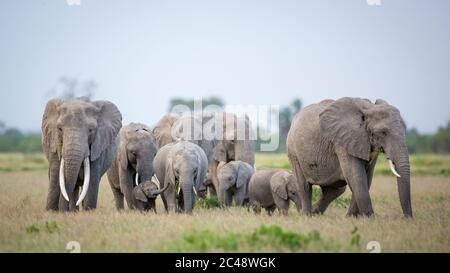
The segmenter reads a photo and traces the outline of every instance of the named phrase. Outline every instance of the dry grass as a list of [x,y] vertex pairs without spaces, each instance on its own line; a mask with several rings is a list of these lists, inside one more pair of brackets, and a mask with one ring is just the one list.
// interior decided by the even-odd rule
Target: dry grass
[[[366,252],[366,244],[370,241],[379,241],[383,252],[450,252],[450,179],[446,177],[413,177],[412,184],[414,220],[403,219],[398,199],[395,181],[391,176],[376,176],[371,191],[376,217],[358,219],[345,217],[346,207],[332,205],[323,216],[308,217],[300,216],[293,209],[290,216],[285,217],[277,215],[270,217],[265,214],[255,215],[242,208],[232,208],[228,210],[211,210],[195,208],[193,216],[178,214],[167,215],[163,212],[162,203],[158,200],[158,214],[133,212],[128,211],[120,213],[115,211],[111,191],[105,177],[102,181],[97,211],[91,212],[82,212],[75,214],[50,213],[44,210],[47,187],[47,173],[40,168],[32,171],[18,171],[0,172],[0,252],[66,252],[66,244],[70,241],[79,241],[83,252],[144,252],[215,251],[289,252],[294,251],[305,252]],[[282,231],[275,228],[267,234],[258,231],[263,225],[268,226],[274,225],[281,227]],[[309,239],[308,235],[315,230],[319,233],[319,238]],[[283,162],[275,156],[271,162]],[[356,225],[358,231],[351,233]]]

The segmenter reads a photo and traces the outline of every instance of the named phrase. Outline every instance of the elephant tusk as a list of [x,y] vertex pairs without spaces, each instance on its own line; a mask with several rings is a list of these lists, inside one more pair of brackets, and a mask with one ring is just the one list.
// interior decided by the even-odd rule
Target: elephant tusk
[[197,194],[197,192],[194,185],[193,187],[193,191],[196,196]]
[[65,200],[69,202],[69,198],[65,187],[64,166],[64,159],[65,158],[61,157],[60,165],[59,176],[59,184],[61,192]]
[[89,188],[90,178],[90,162],[89,157],[86,157],[84,161],[84,179],[83,186],[81,194],[76,203],[76,206],[79,206],[87,194],[88,188]]
[[139,184],[139,174],[140,173],[136,172],[135,181],[136,186],[140,185]]
[[388,160],[390,168],[392,172],[396,177],[401,178],[401,177],[396,170],[395,167],[394,162],[393,164],[392,160],[388,159],[390,160]]
[[161,188],[160,183],[156,175],[154,175],[151,180],[151,182],[155,184],[156,186],[157,184],[158,190]]

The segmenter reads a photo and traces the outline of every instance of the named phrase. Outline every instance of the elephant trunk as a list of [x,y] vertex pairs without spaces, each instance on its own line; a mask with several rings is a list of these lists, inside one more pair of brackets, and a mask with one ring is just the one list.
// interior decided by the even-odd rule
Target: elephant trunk
[[71,134],[70,137],[67,137],[67,141],[64,141],[61,161],[60,164],[60,183],[61,193],[67,201],[74,199],[75,195],[75,188],[83,161],[84,161],[84,182],[82,194],[77,202],[77,206],[87,193],[87,188],[89,184],[90,172],[89,159],[88,155],[90,150],[87,147],[87,137],[85,140],[82,136]]
[[186,181],[185,181],[182,179],[180,179],[180,183],[182,188],[184,203],[184,209],[186,213],[191,214],[193,210],[194,199],[193,190],[194,189],[193,184],[193,177],[190,177],[192,178]]
[[151,179],[154,174],[153,167],[153,163],[152,161],[148,159],[144,159],[140,160],[138,159],[136,167],[136,184],[151,180]]
[[402,143],[402,144],[396,146],[393,150],[388,152],[388,156],[391,161],[391,167],[397,174],[397,182],[399,197],[404,216],[407,217],[413,217],[411,202],[410,181],[410,165],[408,151],[406,144]]

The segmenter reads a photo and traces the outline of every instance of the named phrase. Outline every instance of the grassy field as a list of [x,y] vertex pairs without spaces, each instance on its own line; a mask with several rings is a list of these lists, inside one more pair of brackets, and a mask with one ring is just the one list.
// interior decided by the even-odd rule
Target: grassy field
[[[83,252],[248,252],[368,252],[366,246],[369,241],[379,241],[382,252],[450,252],[450,156],[421,155],[411,157],[412,167],[412,199],[415,218],[407,220],[402,217],[395,180],[392,176],[384,159],[379,162],[371,193],[376,216],[372,218],[346,218],[345,214],[350,198],[349,191],[331,205],[324,215],[311,217],[299,216],[293,208],[287,218],[277,214],[271,217],[265,214],[255,215],[242,208],[232,208],[225,210],[196,207],[192,216],[181,214],[164,214],[161,200],[157,202],[159,214],[126,211],[120,213],[114,210],[113,197],[105,176],[101,183],[98,207],[96,211],[73,214],[52,213],[44,211],[47,186],[46,161],[42,155],[0,154],[0,252],[67,252],[66,246],[69,241],[78,241]],[[258,154],[256,159],[257,167],[277,167],[289,169],[289,164],[285,155],[266,155]],[[315,190],[315,199],[320,195],[320,190]]]

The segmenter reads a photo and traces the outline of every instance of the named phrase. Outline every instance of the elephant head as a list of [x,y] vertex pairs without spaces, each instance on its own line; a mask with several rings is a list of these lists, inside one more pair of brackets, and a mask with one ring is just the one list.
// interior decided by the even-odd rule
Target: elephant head
[[301,209],[301,202],[298,188],[297,183],[293,174],[289,172],[285,171],[278,172],[271,178],[270,183],[271,190],[273,194],[285,201],[292,200],[295,204],[298,211],[302,210]]
[[248,187],[248,183],[250,179],[254,172],[254,168],[249,164],[245,162],[241,161],[231,161],[227,163],[221,161],[217,168],[217,173],[219,181],[219,195],[222,203],[225,204],[225,200],[231,198],[224,195],[227,194],[231,194],[226,192],[233,188],[237,189],[235,193],[236,195],[237,205],[243,205],[244,200],[247,198]]
[[169,114],[161,118],[161,120],[157,123],[153,129],[153,133],[157,143],[158,147],[160,148],[166,145],[167,144],[174,142],[174,141],[172,137],[172,130],[173,124],[177,121],[179,117],[176,115]]
[[184,201],[184,210],[188,213],[192,213],[195,201],[195,195],[200,188],[206,175],[208,165],[206,156],[203,150],[199,146],[187,141],[179,141],[173,145],[167,156],[166,168],[165,171],[165,180],[164,184],[171,184],[175,190],[175,194],[179,196],[182,194],[182,197]]
[[87,193],[90,180],[90,162],[96,161],[101,155],[116,139],[118,133],[122,125],[122,115],[113,103],[106,101],[90,101],[84,97],[66,100],[53,99],[48,102],[44,113],[42,125],[42,142],[44,152],[49,160],[51,154],[57,154],[60,161],[59,174],[61,194],[67,202],[76,198],[75,189],[80,170],[84,169],[84,182],[82,191],[75,205],[80,204]]
[[158,149],[151,129],[146,125],[138,123],[131,123],[128,125],[123,127],[120,132],[120,144],[118,152],[118,160],[120,167],[123,171],[132,170],[135,175],[135,183],[139,185],[139,181],[146,181],[150,180],[154,173],[153,168],[153,161]]
[[215,159],[220,162],[221,161],[228,162],[232,160],[237,160],[245,162],[253,166],[255,162],[255,158],[254,158],[256,142],[254,132],[250,121],[247,115],[243,117],[237,117],[236,115],[229,113],[223,113],[223,139],[217,143],[215,150]]
[[389,162],[392,171],[397,178],[398,191],[401,205],[404,215],[408,217],[412,217],[412,213],[410,191],[410,169],[409,156],[406,141],[406,127],[398,109],[384,101],[379,99],[373,104],[367,100],[356,98],[342,98],[330,104],[320,115],[320,122],[321,132],[325,137],[336,145],[343,148],[352,156],[367,162],[375,158],[379,151],[384,152]]
[[199,146],[204,150],[209,162],[212,160],[214,149],[216,143],[215,139],[211,139],[203,136],[203,126],[209,119],[207,114],[197,113],[185,112],[187,113],[175,114],[169,114],[165,116],[158,122],[153,131],[159,147],[166,145],[166,144],[182,140],[189,141]]
[[151,209],[155,210],[155,201],[158,195],[164,192],[168,188],[169,184],[167,184],[161,189],[159,189],[159,185],[153,181],[146,181],[136,186],[133,190],[133,195],[135,199],[135,207],[142,211],[147,211]]

